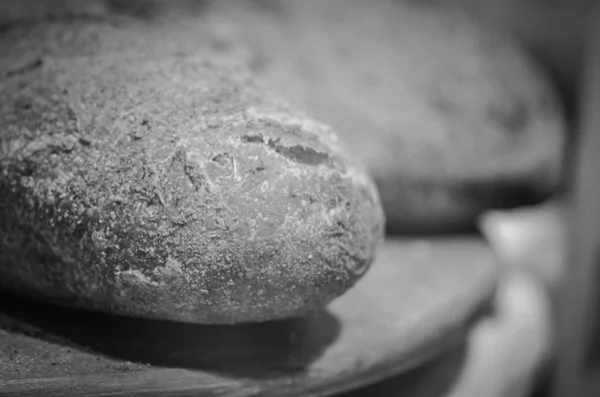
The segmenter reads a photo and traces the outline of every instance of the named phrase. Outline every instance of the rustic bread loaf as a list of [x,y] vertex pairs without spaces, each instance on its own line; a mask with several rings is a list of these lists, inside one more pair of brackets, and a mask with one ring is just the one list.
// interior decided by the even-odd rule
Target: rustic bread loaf
[[383,234],[383,214],[374,184],[327,127],[294,110],[252,79],[246,69],[211,51],[210,33],[200,21],[142,21],[106,6],[110,2],[95,1],[93,19],[84,11],[32,20],[19,15],[2,19],[0,33],[0,194],[0,288],[4,291],[71,306],[132,316],[204,323],[230,323],[269,320],[293,316],[324,305],[351,287],[368,268]]
[[478,214],[490,208],[502,208],[534,203],[544,199],[554,191],[561,173],[565,124],[561,105],[546,75],[513,40],[480,24],[463,13],[444,8],[391,0],[336,0],[310,1],[275,0],[282,10],[276,14],[255,13],[255,20],[247,16],[233,19],[231,31],[238,25],[239,37],[253,46],[261,61],[257,70],[291,100],[338,130],[355,155],[365,161],[378,186],[386,214],[388,227],[393,231],[406,232],[456,231],[475,226]]

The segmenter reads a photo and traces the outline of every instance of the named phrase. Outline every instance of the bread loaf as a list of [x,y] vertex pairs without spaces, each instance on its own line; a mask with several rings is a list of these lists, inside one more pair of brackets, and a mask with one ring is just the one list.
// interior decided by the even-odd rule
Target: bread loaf
[[[0,31],[0,286],[2,291],[50,301],[57,304],[132,316],[203,323],[230,323],[272,320],[297,315],[328,303],[353,285],[368,268],[383,234],[383,213],[374,184],[329,128],[299,113],[252,79],[246,68],[211,50],[211,35],[200,21],[151,21],[115,11],[113,1],[91,1],[93,13],[84,10],[45,17],[41,12],[33,21],[16,12],[4,17]],[[43,6],[51,10],[58,1],[45,1]]]
[[256,12],[254,20],[248,17],[232,20],[230,31],[239,30],[239,40],[246,40],[262,58],[258,71],[291,100],[337,130],[355,155],[365,162],[378,187],[386,214],[388,227],[394,232],[451,232],[473,228],[480,213],[491,208],[507,208],[540,202],[553,193],[561,177],[565,124],[562,105],[545,73],[513,39],[479,23],[462,12],[418,2],[382,0],[332,0],[312,1],[274,0],[284,10],[275,15]]

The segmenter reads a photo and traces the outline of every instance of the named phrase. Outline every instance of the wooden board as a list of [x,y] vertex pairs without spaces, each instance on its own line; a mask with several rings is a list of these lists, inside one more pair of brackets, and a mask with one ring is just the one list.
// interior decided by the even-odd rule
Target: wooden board
[[497,274],[493,256],[488,246],[476,236],[428,239],[390,239],[384,244],[372,269],[355,287],[324,310],[302,318],[270,323],[229,326],[192,325],[124,318],[59,308],[4,297],[0,305],[0,373],[0,395],[85,395],[95,393],[137,395],[149,394],[231,396],[331,395],[356,388],[412,369],[462,341],[470,321],[486,305],[494,290]]
[[465,368],[469,359],[470,352],[468,346],[461,344],[419,367],[402,374],[368,386],[337,395],[336,397],[457,397],[473,397],[478,394],[462,394],[460,390],[456,390],[456,386],[464,376]]

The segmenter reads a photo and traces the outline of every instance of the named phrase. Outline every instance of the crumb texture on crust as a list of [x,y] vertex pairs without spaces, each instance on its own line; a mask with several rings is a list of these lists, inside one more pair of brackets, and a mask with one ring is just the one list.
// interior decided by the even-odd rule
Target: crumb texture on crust
[[[18,40],[8,40],[11,30],[0,34],[0,42],[12,56],[0,62],[0,219],[0,287],[67,305],[143,317],[210,323],[260,321],[292,316],[323,305],[350,288],[368,268],[383,234],[383,216],[375,186],[327,127],[290,108],[246,73],[209,52],[210,44],[187,41],[180,52],[175,44],[183,31],[175,24],[172,30],[157,26],[148,37],[138,33],[147,28],[142,23],[120,19],[118,24],[70,21],[17,27],[31,33]],[[59,37],[71,45],[54,46]]]

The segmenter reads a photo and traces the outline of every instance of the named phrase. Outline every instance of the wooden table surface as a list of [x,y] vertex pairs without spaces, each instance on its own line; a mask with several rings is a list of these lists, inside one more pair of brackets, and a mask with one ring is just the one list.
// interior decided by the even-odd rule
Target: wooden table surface
[[324,310],[302,318],[270,323],[229,326],[183,324],[126,318],[66,309],[5,297],[0,300],[0,395],[22,396],[39,395],[188,395],[231,396],[331,395],[372,383],[408,371],[461,344],[471,320],[486,307],[494,291],[497,279],[495,260],[490,249],[481,238],[469,236],[465,237],[414,239],[387,239],[372,269],[356,286]]

